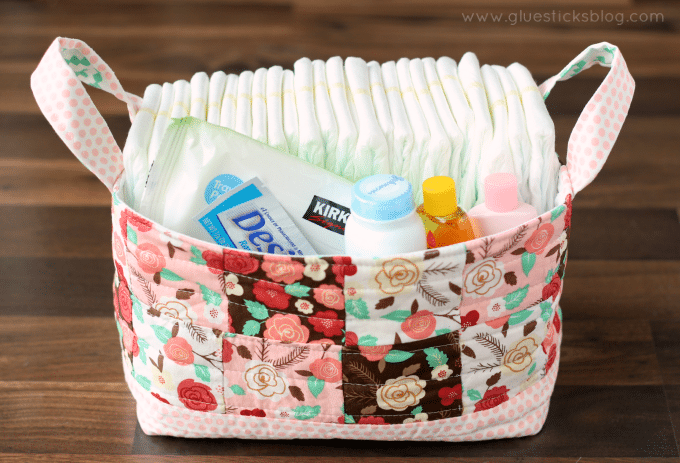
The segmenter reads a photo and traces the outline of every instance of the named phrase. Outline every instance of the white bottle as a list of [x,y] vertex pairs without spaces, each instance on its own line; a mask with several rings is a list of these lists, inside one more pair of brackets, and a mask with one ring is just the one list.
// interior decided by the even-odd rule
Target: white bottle
[[386,174],[378,174],[361,179],[352,187],[351,214],[347,221],[344,234],[345,238],[345,254],[353,256],[385,256],[427,249],[424,225],[416,213],[411,184],[402,177]]
[[518,183],[516,177],[510,173],[496,173],[486,176],[484,186],[485,202],[474,207],[467,213],[475,229],[475,233],[478,237],[492,235],[518,226],[532,219],[537,216],[537,211],[533,206],[519,202],[517,193]]

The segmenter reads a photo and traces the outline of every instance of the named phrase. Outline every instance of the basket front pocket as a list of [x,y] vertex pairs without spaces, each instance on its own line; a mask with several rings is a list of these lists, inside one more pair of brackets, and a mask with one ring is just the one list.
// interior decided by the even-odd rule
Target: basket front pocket
[[223,338],[223,345],[226,412],[249,416],[335,423],[342,417],[342,366],[340,360],[340,347],[327,342],[287,343],[237,334]]
[[461,361],[457,331],[425,340],[395,345],[345,347],[342,357],[343,365],[346,423],[371,424],[397,424],[456,417],[462,415]]

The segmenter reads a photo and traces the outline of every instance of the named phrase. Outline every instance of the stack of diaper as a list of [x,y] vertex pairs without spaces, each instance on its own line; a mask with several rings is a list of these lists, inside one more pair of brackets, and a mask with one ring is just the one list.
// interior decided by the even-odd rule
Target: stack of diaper
[[417,203],[422,201],[421,182],[434,175],[449,175],[456,181],[460,206],[467,210],[484,201],[483,179],[493,172],[511,172],[518,178],[520,199],[532,205],[541,213],[553,208],[559,163],[555,150],[555,130],[540,93],[529,71],[517,62],[508,67],[480,65],[475,54],[466,53],[457,65],[450,57],[401,60],[379,64],[352,57],[344,60],[336,56],[326,61],[303,58],[295,62],[293,72],[277,66],[228,75],[220,71],[213,74],[196,73],[191,80],[149,86],[144,94],[143,105],[130,130],[124,153],[127,197],[133,208],[139,204],[150,167],[157,155],[164,133],[172,118],[191,116],[231,129],[354,181],[376,173],[392,173],[405,177],[413,184]]

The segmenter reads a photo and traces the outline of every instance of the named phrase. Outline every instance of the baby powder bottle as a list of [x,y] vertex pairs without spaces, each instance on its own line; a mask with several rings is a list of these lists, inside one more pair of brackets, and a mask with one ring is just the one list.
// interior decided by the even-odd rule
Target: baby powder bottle
[[349,255],[370,257],[412,252],[426,249],[425,233],[422,223],[416,214],[411,184],[402,177],[386,174],[379,174],[364,178],[354,184],[351,197],[351,214],[345,226],[345,253]]
[[417,212],[420,216],[426,230],[427,248],[432,248],[445,246],[474,239],[475,235],[471,222],[463,209],[458,207],[454,180],[446,176],[435,176],[423,181],[423,204],[417,208]]
[[471,209],[468,214],[481,236],[492,235],[517,226],[528,221],[537,216],[537,210],[532,206],[518,201],[518,183],[516,177],[510,173],[497,173],[486,176],[484,184],[485,196],[485,203],[480,204]]

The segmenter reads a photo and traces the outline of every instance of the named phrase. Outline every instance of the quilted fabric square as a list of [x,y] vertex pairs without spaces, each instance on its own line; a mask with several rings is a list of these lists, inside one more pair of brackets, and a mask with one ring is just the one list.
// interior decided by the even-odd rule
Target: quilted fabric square
[[[544,301],[533,306],[514,313],[508,318],[502,317],[500,326],[495,320],[462,329],[460,337],[463,359],[462,376],[464,413],[478,412],[492,408],[508,400],[546,375],[554,362],[556,351],[556,330],[552,320],[559,317],[556,312],[557,304],[550,301]],[[552,361],[549,360],[552,351]]]
[[460,328],[460,317],[461,289],[465,264],[464,247],[458,247],[459,252],[447,252],[444,258],[437,249],[388,259],[353,259],[358,270],[355,274],[346,278],[344,292],[348,343],[363,345],[392,345],[435,337]]
[[339,358],[340,347],[327,342],[306,343],[285,343],[238,335],[223,338],[224,377],[226,413],[233,413],[242,415],[307,421],[336,422],[342,417],[342,366]]
[[425,340],[395,345],[345,347],[342,357],[345,404],[345,422],[363,424],[390,424],[420,422],[459,416],[462,412],[461,362],[458,332],[452,332]]

